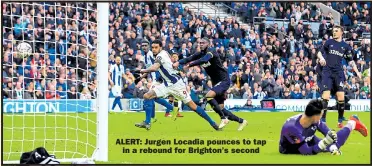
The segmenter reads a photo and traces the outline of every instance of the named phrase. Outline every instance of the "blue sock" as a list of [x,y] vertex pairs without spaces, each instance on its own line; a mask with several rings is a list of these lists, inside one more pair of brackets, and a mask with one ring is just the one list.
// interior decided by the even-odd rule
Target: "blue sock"
[[173,102],[168,102],[172,107],[172,108],[168,106],[168,108],[166,108],[166,113],[169,113],[173,111],[174,107]]
[[151,118],[155,118],[155,102],[156,101],[152,100],[152,111]]
[[146,116],[145,123],[150,124],[151,120],[152,110],[153,109],[152,102],[151,100],[144,100],[144,109]]
[[196,107],[198,108],[194,111],[197,113],[206,120],[211,124],[209,125],[215,125],[216,124],[205,111],[206,110],[204,110],[199,106]]
[[166,112],[166,113],[170,113],[173,109],[168,109],[167,107]]
[[[116,105],[120,103],[120,99],[117,97],[115,97],[112,107],[112,110],[114,110],[116,106]],[[121,103],[119,106],[120,108]],[[119,100],[118,101],[118,99],[119,99]]]
[[169,113],[172,109],[173,111],[173,106],[168,102],[164,99],[162,98],[156,98],[155,101],[156,102],[166,107],[166,112]]
[[120,99],[122,98],[120,97],[115,98],[117,99],[117,102],[121,111],[123,111],[123,109]]

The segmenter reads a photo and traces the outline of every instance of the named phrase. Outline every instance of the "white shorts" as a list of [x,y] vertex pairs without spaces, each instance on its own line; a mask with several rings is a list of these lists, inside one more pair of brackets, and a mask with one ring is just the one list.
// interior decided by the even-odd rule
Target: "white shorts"
[[157,86],[161,85],[162,83],[155,81],[154,80],[151,84],[151,86],[149,90],[151,90],[155,88]]
[[167,87],[166,87],[164,83],[159,84],[152,88],[156,94],[157,97],[161,98],[166,97],[170,95],[174,96],[176,98],[186,104],[187,103],[191,101],[193,101],[192,100],[189,93],[187,92],[186,85],[182,80],[179,80],[178,82],[174,84]]
[[115,85],[116,86],[112,87],[112,92],[115,97],[120,97],[121,95],[121,89],[122,91],[121,86]]

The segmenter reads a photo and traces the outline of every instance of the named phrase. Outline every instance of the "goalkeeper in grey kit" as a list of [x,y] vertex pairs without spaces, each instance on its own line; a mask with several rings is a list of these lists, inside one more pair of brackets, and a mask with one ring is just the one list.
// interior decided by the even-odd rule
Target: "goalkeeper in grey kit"
[[[324,111],[323,106],[323,101],[319,99],[315,99],[310,101],[306,108],[304,113],[290,117],[285,123],[282,128],[279,147],[279,152],[283,154],[293,154],[314,155],[320,152],[329,152],[334,155],[341,155],[340,147],[344,145],[352,130],[358,131],[366,138],[368,134],[368,131],[366,127],[359,119],[356,115],[351,116],[346,125],[342,129],[337,132],[328,128],[325,123],[320,120]],[[315,133],[318,129],[326,138],[321,139],[316,136],[315,137]]]

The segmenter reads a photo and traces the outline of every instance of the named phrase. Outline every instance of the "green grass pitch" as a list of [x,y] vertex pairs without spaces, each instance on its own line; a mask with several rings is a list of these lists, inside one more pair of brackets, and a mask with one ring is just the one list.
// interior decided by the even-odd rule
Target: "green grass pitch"
[[[206,164],[208,163],[213,164],[258,164],[271,163],[294,164],[370,164],[370,136],[364,137],[358,132],[354,131],[351,133],[345,145],[341,148],[342,156],[333,156],[327,152],[312,156],[290,155],[283,155],[278,152],[278,144],[281,127],[287,118],[298,113],[290,112],[242,112],[235,114],[249,121],[248,126],[242,131],[237,131],[238,124],[234,122],[230,122],[222,131],[214,131],[205,120],[192,112],[183,113],[185,117],[179,118],[175,121],[170,118],[164,117],[164,112],[157,112],[156,114],[158,121],[152,125],[151,131],[134,127],[134,123],[143,121],[145,113],[119,113],[109,114],[109,162],[104,163],[119,164],[157,164],[161,163],[165,164],[178,163],[193,164],[197,163]],[[8,114],[4,114],[4,138],[5,142],[3,142],[4,152],[17,152],[15,153],[3,153],[4,160],[19,160],[20,152],[32,150],[26,147],[46,146],[47,150],[60,151],[56,153],[57,158],[70,157],[80,158],[82,154],[92,154],[94,148],[89,145],[95,145],[95,127],[93,122],[86,121],[85,119],[95,120],[96,114],[91,114],[79,113],[64,117],[65,114],[57,117],[52,114],[46,116],[12,116]],[[116,145],[117,139],[141,139],[143,144],[146,139],[156,140],[160,139],[167,140],[172,140],[172,145],[154,146],[156,145]],[[197,153],[188,153],[188,147],[198,148],[208,147],[230,149],[229,153],[206,153],[202,155]],[[205,145],[173,145],[173,139],[182,140],[192,140],[197,139],[204,140]],[[240,140],[240,145],[206,145],[208,140]],[[348,117],[353,114],[357,114],[368,128],[370,125],[370,112],[355,112],[357,113],[346,112],[344,117]],[[141,149],[146,149],[149,147],[155,149],[161,148],[166,149],[173,148],[173,153],[139,153]],[[331,111],[327,116],[327,120],[330,128],[336,129],[337,113]],[[231,153],[231,149],[252,148],[256,148],[259,147],[259,153]],[[266,146],[254,145],[253,140],[266,140]],[[186,148],[185,153],[174,153],[174,147],[182,148]],[[217,113],[209,113],[215,121],[219,123],[219,119]],[[252,141],[250,145],[243,145],[242,140],[247,139]],[[130,149],[130,153],[123,153],[123,147]],[[27,129],[23,130],[21,126],[26,126],[31,128],[36,127],[35,129]],[[43,129],[46,121],[49,128]],[[137,149],[138,153],[131,153],[133,149]],[[14,128],[10,130],[12,123]],[[67,124],[68,128],[63,128]],[[46,137],[48,141],[43,141]],[[85,132],[89,131],[93,133]]]

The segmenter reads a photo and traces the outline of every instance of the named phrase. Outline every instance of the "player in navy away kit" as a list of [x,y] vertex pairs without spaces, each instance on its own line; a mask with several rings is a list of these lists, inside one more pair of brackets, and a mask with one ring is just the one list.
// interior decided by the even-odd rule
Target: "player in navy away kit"
[[[342,40],[343,34],[343,28],[337,25],[333,27],[333,38],[326,41],[322,48],[318,53],[317,56],[319,59],[319,63],[322,67],[321,76],[322,77],[321,84],[323,105],[325,109],[328,107],[328,103],[332,90],[336,92],[337,105],[338,113],[338,126],[342,129],[342,122],[344,118],[345,103],[344,94],[343,87],[344,89],[344,83],[346,80],[343,70],[342,65],[342,61],[344,57],[347,60],[357,74],[360,79],[362,74],[360,74],[354,61],[352,55],[352,48],[346,43]],[[327,110],[325,110],[321,121],[325,122]]]
[[206,94],[206,98],[205,105],[207,101],[210,104],[215,112],[218,113],[221,118],[221,122],[219,128],[223,128],[230,120],[240,123],[238,130],[242,130],[247,124],[247,121],[238,117],[225,109],[224,106],[224,102],[226,99],[226,92],[230,86],[230,79],[227,71],[224,67],[217,52],[211,48],[209,48],[210,42],[208,38],[202,38],[200,44],[201,52],[197,53],[186,58],[182,59],[172,65],[174,68],[178,68],[180,64],[181,65],[185,65],[184,69],[195,66],[200,65],[205,69],[206,73],[210,76],[213,86],[213,88]]
[[[340,147],[344,145],[352,130],[356,130],[360,132],[364,137],[367,137],[368,131],[364,124],[360,121],[356,115],[351,116],[347,124],[342,129],[337,132],[328,128],[324,122],[320,121],[323,111],[323,104],[322,100],[318,99],[313,99],[308,104],[305,109],[305,113],[294,116],[289,118],[284,124],[281,131],[280,141],[279,148],[279,152],[283,154],[293,154],[314,155],[320,152],[330,152],[334,155],[341,155]],[[318,130],[325,136],[324,140],[319,138],[314,134]]]
[[[322,76],[321,74],[323,70],[323,66],[322,66],[318,63],[316,66],[317,79],[317,83],[321,93],[322,92],[323,92],[322,80]],[[336,92],[337,88],[334,87],[336,86],[333,86],[330,91],[330,95],[335,96],[337,91]],[[342,128],[342,121],[343,121],[347,120],[343,117],[342,117],[337,121],[339,121],[338,126],[340,128]],[[347,105],[347,101],[350,100],[347,96],[344,96],[345,105],[346,103]],[[340,103],[336,102],[336,108],[339,108],[339,104]],[[322,122],[326,122],[326,119],[325,118],[321,118]],[[341,113],[340,109],[339,112]],[[336,99],[337,101],[337,98]],[[323,115],[324,117],[324,114]]]

